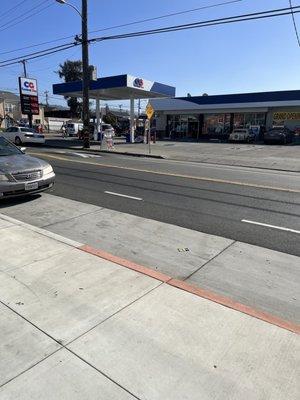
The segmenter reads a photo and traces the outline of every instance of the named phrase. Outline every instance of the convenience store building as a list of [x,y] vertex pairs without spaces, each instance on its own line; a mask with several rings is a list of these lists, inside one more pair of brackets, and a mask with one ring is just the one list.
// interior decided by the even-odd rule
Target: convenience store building
[[237,94],[217,95],[207,95],[192,97],[185,97],[158,99],[151,100],[151,104],[155,110],[156,116],[156,129],[160,138],[176,140],[196,140],[219,139],[226,139],[232,130],[236,128],[244,128],[252,126],[260,126],[263,130],[272,128],[274,126],[285,126],[299,133],[300,127],[300,90],[292,90],[288,91],[279,91]]

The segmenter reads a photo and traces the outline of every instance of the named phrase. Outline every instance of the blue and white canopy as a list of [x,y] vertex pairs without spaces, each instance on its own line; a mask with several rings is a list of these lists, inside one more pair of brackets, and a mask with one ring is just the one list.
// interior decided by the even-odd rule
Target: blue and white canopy
[[[144,99],[175,97],[175,87],[129,75],[119,75],[117,76],[105,77],[90,81],[90,89],[89,94],[91,99],[112,100]],[[82,81],[76,81],[74,82],[62,83],[53,85],[53,94],[71,97],[82,97]]]

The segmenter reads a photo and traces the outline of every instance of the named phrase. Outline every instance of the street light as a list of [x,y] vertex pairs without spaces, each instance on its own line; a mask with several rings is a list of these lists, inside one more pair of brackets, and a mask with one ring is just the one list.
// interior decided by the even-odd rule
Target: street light
[[82,22],[82,39],[80,40],[82,44],[82,56],[83,78],[83,108],[82,112],[83,116],[83,133],[84,141],[83,148],[90,148],[89,125],[90,121],[89,108],[89,85],[90,83],[89,68],[88,31],[88,25],[87,0],[82,0],[82,12],[79,11],[78,8],[65,0],[55,0],[60,4],[67,5],[71,7],[80,15]]
[[61,4],[66,5],[67,5],[73,8],[80,16],[82,19],[82,15],[77,7],[71,4],[66,2],[66,0],[57,0],[55,1]]

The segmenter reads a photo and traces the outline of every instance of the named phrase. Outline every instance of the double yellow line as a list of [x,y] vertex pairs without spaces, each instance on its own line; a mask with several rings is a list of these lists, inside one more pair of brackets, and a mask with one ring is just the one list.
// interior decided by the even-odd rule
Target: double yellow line
[[37,156],[53,159],[74,163],[97,166],[107,168],[112,168],[131,171],[147,173],[164,176],[169,176],[188,179],[225,184],[238,185],[238,186],[249,187],[264,189],[286,192],[293,193],[300,193],[300,190],[277,187],[265,185],[255,184],[221,179],[181,174],[170,173],[166,172],[154,171],[145,169],[141,169],[130,167],[111,165],[81,160],[71,159],[64,157],[55,155],[51,155],[47,153],[33,153],[32,156],[39,155]]

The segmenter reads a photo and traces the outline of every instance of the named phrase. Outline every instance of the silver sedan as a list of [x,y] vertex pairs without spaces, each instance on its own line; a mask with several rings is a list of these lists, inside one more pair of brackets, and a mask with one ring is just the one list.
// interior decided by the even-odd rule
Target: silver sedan
[[27,155],[17,147],[0,135],[0,199],[36,193],[49,189],[54,185],[55,178],[55,174],[50,164],[43,160]]

